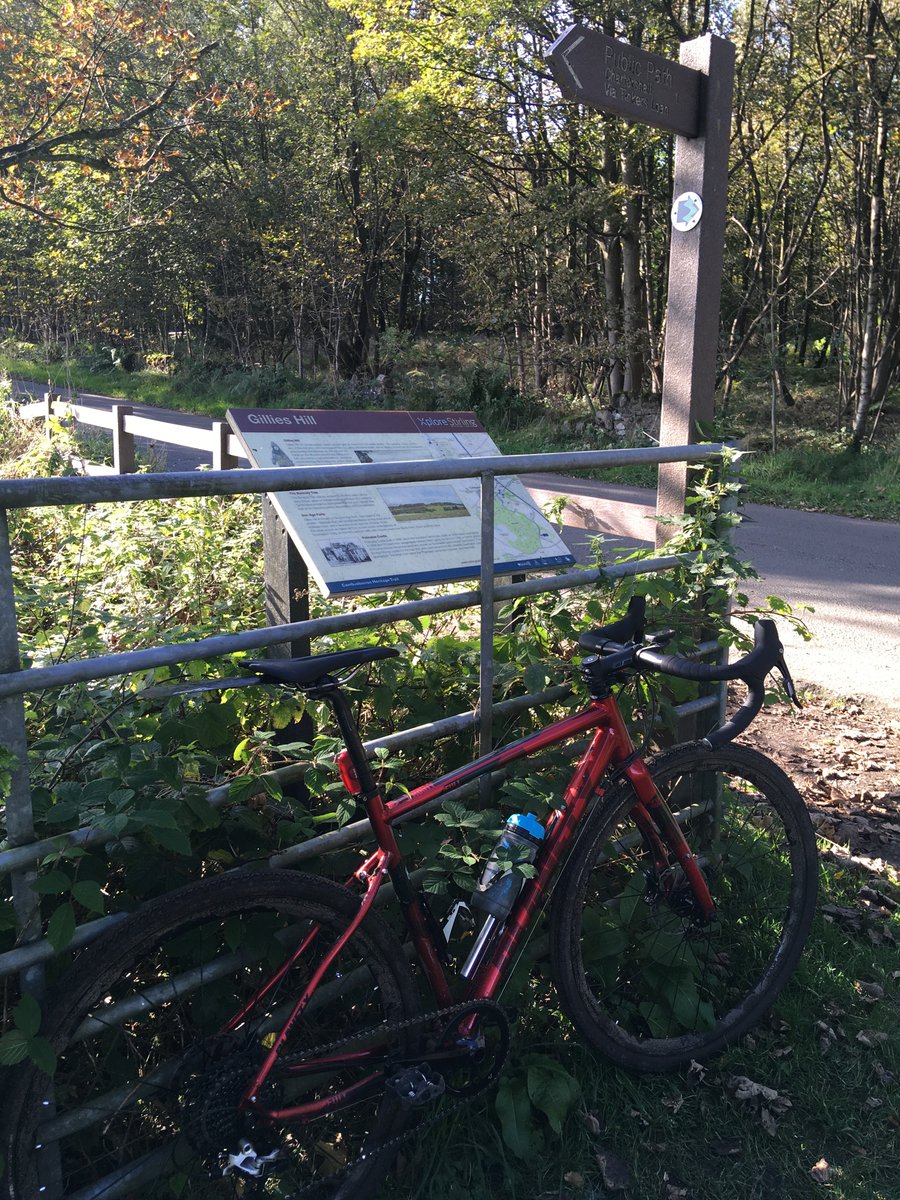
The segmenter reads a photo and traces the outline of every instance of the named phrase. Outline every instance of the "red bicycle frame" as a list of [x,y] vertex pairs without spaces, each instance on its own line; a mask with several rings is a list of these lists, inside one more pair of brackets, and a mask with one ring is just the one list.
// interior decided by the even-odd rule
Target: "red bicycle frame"
[[[715,909],[703,875],[681,829],[660,796],[644,762],[636,755],[630,735],[613,696],[593,700],[583,712],[567,717],[423,785],[395,800],[385,800],[359,755],[345,749],[338,757],[339,770],[348,791],[363,800],[378,848],[354,874],[365,890],[354,920],[322,956],[242,1101],[270,1120],[302,1122],[354,1100],[385,1077],[378,1069],[349,1087],[318,1100],[279,1110],[261,1109],[255,1101],[288,1036],[327,971],[367,915],[384,880],[391,878],[421,965],[439,1008],[454,1002],[421,901],[411,885],[392,827],[396,821],[459,787],[504,766],[593,729],[591,742],[577,765],[559,807],[551,814],[532,878],[526,881],[505,923],[464,992],[463,1000],[493,999],[499,991],[509,967],[523,943],[532,920],[592,800],[599,793],[606,771],[617,768],[632,786],[636,798],[631,815],[651,851],[660,874],[677,861],[691,887],[702,918],[711,920]],[[378,1046],[286,1067],[287,1074],[300,1075],[379,1062]],[[235,1030],[315,942],[319,930],[313,930],[275,975],[224,1027],[223,1032]]]

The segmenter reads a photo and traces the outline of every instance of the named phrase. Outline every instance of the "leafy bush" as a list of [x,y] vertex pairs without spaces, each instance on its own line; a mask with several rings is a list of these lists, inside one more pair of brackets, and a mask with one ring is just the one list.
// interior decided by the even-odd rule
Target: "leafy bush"
[[148,370],[155,371],[167,375],[171,375],[175,372],[176,366],[176,359],[174,354],[170,353],[155,352],[151,352],[143,355],[144,362]]
[[78,367],[87,371],[98,373],[111,372],[116,369],[113,353],[109,348],[89,348],[80,352],[74,361]]

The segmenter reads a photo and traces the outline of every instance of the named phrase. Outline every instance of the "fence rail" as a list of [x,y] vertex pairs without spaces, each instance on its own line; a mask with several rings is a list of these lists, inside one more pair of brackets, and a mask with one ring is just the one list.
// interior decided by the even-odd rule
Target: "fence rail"
[[[481,681],[477,708],[416,729],[403,731],[367,743],[370,751],[430,741],[467,727],[480,727],[482,753],[489,747],[492,717],[560,697],[564,688],[493,705],[494,604],[519,597],[585,587],[617,578],[669,569],[680,560],[668,555],[601,569],[571,570],[503,584],[494,582],[493,494],[495,476],[536,472],[567,472],[639,463],[701,462],[721,460],[722,446],[707,445],[554,454],[342,466],[135,474],[0,481],[0,744],[20,758],[7,804],[7,848],[0,852],[0,875],[10,874],[20,934],[18,948],[0,956],[0,976],[22,970],[24,986],[39,988],[41,966],[54,952],[40,934],[39,900],[32,888],[40,858],[66,844],[86,846],[104,839],[97,831],[85,827],[54,838],[36,838],[27,768],[23,694],[45,690],[360,628],[377,628],[422,615],[479,608],[481,612]],[[326,617],[25,670],[20,665],[7,510],[41,506],[134,502],[160,498],[243,494],[480,477],[482,488],[482,558],[479,587],[366,610],[340,612]],[[362,822],[276,853],[271,860],[281,865],[360,840],[366,831]],[[118,918],[114,915],[80,925],[74,942],[81,945],[104,932]],[[114,433],[117,421],[131,433],[147,435],[154,421],[106,413]],[[721,699],[713,694],[680,707],[686,714],[718,707]],[[229,784],[212,788],[206,796],[215,806],[228,802]],[[283,782],[297,777],[299,768],[290,766],[273,773]],[[220,431],[213,435],[230,455],[232,447]],[[199,449],[197,435],[207,431],[190,428],[191,445]]]
[[[23,989],[41,997],[46,965],[56,951],[41,934],[40,899],[34,888],[41,859],[70,847],[87,847],[105,841],[107,834],[88,826],[49,838],[36,838],[28,773],[24,695],[36,692],[361,628],[377,628],[425,615],[479,608],[481,618],[480,681],[477,707],[434,722],[374,739],[365,744],[370,756],[383,747],[391,752],[470,729],[478,729],[482,753],[490,746],[492,720],[566,698],[570,688],[563,685],[493,704],[493,648],[495,604],[515,598],[587,587],[628,576],[666,570],[682,560],[667,554],[601,569],[569,570],[501,583],[494,580],[494,477],[539,471],[566,471],[638,463],[700,462],[721,459],[722,446],[685,446],[648,449],[318,468],[106,475],[56,479],[0,480],[0,745],[17,757],[7,804],[7,846],[0,851],[0,876],[10,876],[19,933],[17,947],[0,955],[0,979],[19,972]],[[360,611],[344,611],[318,618],[48,666],[21,670],[8,512],[30,506],[124,503],[168,497],[255,494],[277,491],[456,478],[481,479],[481,560],[478,586]],[[269,854],[269,865],[284,867],[367,841],[372,831],[364,819]],[[134,471],[134,436],[160,436],[156,423],[116,408],[108,415],[117,470]],[[88,1109],[78,1108],[45,1125],[41,1154],[57,1169],[59,1165],[58,1139],[103,1119],[106,1110],[94,1100]],[[125,915],[115,912],[79,924],[69,945],[77,949],[115,928]],[[208,433],[216,467],[237,466],[226,427]],[[722,708],[722,690],[678,707],[682,715]],[[179,976],[176,987],[189,991],[195,980],[223,967],[220,961]],[[227,781],[206,791],[206,800],[216,808],[228,803],[232,787]],[[268,773],[284,785],[303,776],[303,766],[292,764]],[[114,1173],[99,1185],[117,1196],[132,1188]],[[190,440],[175,443],[207,449],[206,430],[189,429]],[[477,780],[450,794],[463,798],[485,781]],[[137,1000],[118,1004],[116,1019],[125,1019]],[[140,1169],[155,1174],[166,1167],[149,1160]],[[706,654],[719,651],[717,642],[700,647]],[[91,1038],[97,1029],[82,1027],[78,1036]],[[115,1106],[116,1090],[99,1099]],[[185,427],[177,427],[173,440],[183,437]],[[140,1007],[154,998],[142,993]]]
[[[113,435],[113,473],[130,473],[136,470],[136,437],[211,454],[213,469],[236,468],[238,460],[247,461],[244,449],[225,421],[213,421],[208,428],[133,413],[131,404],[115,404],[108,410],[61,399],[55,399],[51,393],[45,393],[43,400],[19,405],[18,412],[23,419],[49,421],[54,417],[64,421],[73,420],[80,424],[110,431]],[[92,473],[100,468],[92,464]]]

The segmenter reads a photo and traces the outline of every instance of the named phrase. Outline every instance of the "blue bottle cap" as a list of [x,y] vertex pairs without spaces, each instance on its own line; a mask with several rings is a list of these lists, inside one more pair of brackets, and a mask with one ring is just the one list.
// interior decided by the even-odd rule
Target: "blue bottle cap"
[[536,840],[541,840],[545,835],[545,831],[539,820],[532,813],[526,813],[522,814],[512,814],[507,821],[507,826],[516,829],[525,833]]

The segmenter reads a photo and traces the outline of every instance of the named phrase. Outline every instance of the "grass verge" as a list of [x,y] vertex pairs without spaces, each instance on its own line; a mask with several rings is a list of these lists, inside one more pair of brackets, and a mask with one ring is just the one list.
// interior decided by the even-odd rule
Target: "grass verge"
[[[507,1077],[521,1073],[525,1058],[539,1053],[562,1064],[578,1082],[582,1096],[557,1135],[544,1121],[526,1157],[516,1157],[506,1146],[495,1115],[496,1093],[436,1124],[403,1157],[385,1196],[391,1200],[594,1200],[612,1196],[646,1200],[896,1200],[900,1166],[900,986],[897,955],[900,915],[860,897],[866,886],[896,904],[900,889],[882,877],[875,880],[825,855],[820,912],[799,969],[770,1016],[740,1044],[699,1070],[664,1076],[633,1076],[598,1060],[581,1047],[559,1010],[551,984],[539,976],[532,976],[533,1001],[517,1023]],[[775,1091],[779,1100],[738,1099],[733,1081],[740,1075]]]

